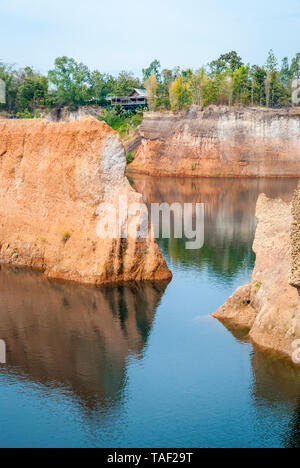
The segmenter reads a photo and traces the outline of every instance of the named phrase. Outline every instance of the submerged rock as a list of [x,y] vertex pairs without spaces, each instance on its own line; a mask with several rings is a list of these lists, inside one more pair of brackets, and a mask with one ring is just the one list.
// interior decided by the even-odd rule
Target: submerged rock
[[196,106],[191,106],[188,110],[175,114],[170,112],[158,113],[146,113],[140,129],[142,140],[141,145],[135,153],[135,160],[129,167],[128,171],[157,175],[163,175],[215,177],[300,177],[300,108],[286,109],[238,108],[220,107],[212,106],[204,110]]
[[31,267],[43,271],[46,276],[87,283],[99,284],[138,280],[157,280],[170,278],[171,274],[163,258],[159,248],[149,229],[148,238],[129,237],[123,240],[118,232],[115,239],[99,238],[96,231],[101,215],[100,204],[109,202],[122,219],[123,213],[119,213],[119,197],[124,196],[131,203],[142,203],[142,197],[131,188],[124,174],[126,164],[123,146],[117,134],[103,122],[98,121],[92,117],[85,117],[80,120],[67,123],[52,123],[44,119],[12,121],[4,120],[0,122],[0,262]]
[[[258,224],[253,249],[256,254],[256,261],[251,284],[239,288],[213,316],[226,324],[238,327],[249,327],[251,341],[264,348],[277,351],[292,358],[295,351],[294,343],[300,336],[300,298],[296,288],[289,284],[289,274],[291,263],[290,251],[296,251],[295,236],[296,231],[300,232],[300,226],[296,218],[292,219],[291,205],[281,200],[268,199],[265,195],[261,195],[258,200],[256,213]],[[293,202],[293,214],[297,213],[296,205],[299,199],[299,188]],[[295,276],[295,268],[292,272]],[[292,236],[291,227],[293,223]]]

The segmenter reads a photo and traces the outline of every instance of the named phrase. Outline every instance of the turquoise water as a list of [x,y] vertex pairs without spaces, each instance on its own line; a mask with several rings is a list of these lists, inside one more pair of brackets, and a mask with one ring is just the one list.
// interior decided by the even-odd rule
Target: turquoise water
[[255,230],[255,204],[259,192],[288,199],[296,185],[296,181],[154,179],[139,176],[133,179],[134,186],[143,193],[146,201],[204,202],[206,206],[205,217],[205,246],[199,251],[185,251],[183,240],[174,239],[158,241],[174,276],[169,284],[144,284],[102,289],[49,281],[35,273],[2,267],[0,274],[0,337],[7,343],[7,365],[0,365],[0,446],[13,447],[285,447],[300,446],[300,372],[286,362],[258,351],[243,336],[235,335],[210,316],[239,286],[249,281],[255,260],[251,247]]

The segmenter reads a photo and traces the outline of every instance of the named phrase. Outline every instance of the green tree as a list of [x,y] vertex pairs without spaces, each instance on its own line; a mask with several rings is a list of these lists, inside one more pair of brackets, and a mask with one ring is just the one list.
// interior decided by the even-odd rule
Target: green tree
[[272,73],[278,71],[278,62],[273,50],[271,49],[269,52],[268,57],[266,63],[266,70],[270,71]]
[[90,93],[91,99],[95,100],[96,102],[100,104],[105,103],[105,98],[108,94],[107,77],[97,70],[96,70],[91,73],[90,74]]
[[6,103],[4,107],[9,111],[12,112],[17,109],[16,108],[17,103],[16,103],[18,88],[20,80],[17,74],[12,65],[6,64],[0,61],[0,78],[5,82],[6,88]]
[[46,77],[34,72],[31,68],[27,67],[24,71],[24,78],[18,87],[17,98],[18,110],[24,112],[22,111],[28,110],[29,112],[33,112],[40,106],[46,104],[48,92],[48,81]]
[[283,84],[287,86],[291,77],[290,74],[290,70],[289,61],[288,57],[284,57],[282,61],[282,64],[279,76],[279,81]]
[[231,51],[231,52],[224,54],[220,55],[220,57],[216,60],[211,62],[209,65],[211,73],[211,76],[218,75],[224,72],[229,70],[233,71],[240,68],[243,64],[242,59],[237,53],[236,51]]
[[127,96],[134,88],[138,88],[142,85],[141,84],[139,79],[134,77],[132,73],[124,71],[121,71],[116,79],[115,78],[114,84],[112,88],[112,94],[119,96]]
[[270,107],[270,97],[272,81],[272,75],[270,71],[268,69],[267,71],[267,75],[265,81],[265,86],[266,102],[266,106],[269,107]]
[[250,66],[246,66],[242,65],[239,69],[234,70],[233,75],[234,95],[236,102],[240,103],[247,104],[251,102],[251,91],[250,70]]
[[48,76],[49,80],[55,87],[56,93],[56,97],[58,104],[74,105],[77,106],[85,103],[89,100],[90,96],[88,85],[90,82],[90,73],[88,67],[81,63],[77,63],[74,59],[64,56],[56,59],[54,69],[49,71]]
[[253,65],[251,69],[251,99],[253,104],[255,103],[260,105],[261,106],[266,103],[265,102],[265,82],[267,75],[265,68],[257,65]]
[[300,53],[297,53],[295,57],[292,60],[291,66],[290,69],[290,78],[299,77],[300,77]]
[[280,81],[280,73],[278,67],[278,62],[273,51],[274,50],[270,50],[267,60],[266,65],[267,76],[265,81],[266,99],[266,103],[267,107],[273,107],[289,103],[288,102],[288,95],[284,87]]
[[149,66],[148,68],[142,69],[143,77],[143,83],[151,76],[154,71],[154,73],[158,82],[160,81],[160,70],[161,66],[160,61],[159,62],[156,58]]

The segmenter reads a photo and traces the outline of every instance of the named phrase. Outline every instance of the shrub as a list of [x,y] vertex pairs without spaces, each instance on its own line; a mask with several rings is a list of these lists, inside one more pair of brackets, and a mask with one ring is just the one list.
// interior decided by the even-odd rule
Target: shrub
[[[133,129],[138,127],[142,123],[143,117],[142,113],[133,114],[131,111],[127,111],[123,110],[121,114],[117,113],[113,110],[106,110],[105,115],[98,117],[98,121],[105,121],[108,125],[119,133],[122,138],[129,133]],[[119,112],[119,109],[116,110]]]
[[33,119],[34,117],[32,113],[27,110],[29,109],[24,109],[26,110],[22,113],[18,112],[17,115],[18,118],[25,119]]
[[126,153],[126,158],[127,164],[131,164],[129,163],[133,162],[134,157],[132,153],[131,152],[127,152],[129,153]]

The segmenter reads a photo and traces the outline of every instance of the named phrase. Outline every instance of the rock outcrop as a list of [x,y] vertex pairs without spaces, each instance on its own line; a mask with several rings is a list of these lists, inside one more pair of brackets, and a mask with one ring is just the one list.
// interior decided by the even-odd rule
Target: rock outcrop
[[278,110],[257,108],[233,108],[212,106],[204,110],[196,106],[192,106],[186,111],[176,114],[170,112],[162,113],[146,113],[140,131],[142,138],[142,142],[135,154],[135,160],[129,167],[129,171],[155,175],[163,175],[215,177],[300,177],[300,108],[294,108]]
[[[278,199],[268,199],[265,195],[261,195],[258,200],[256,213],[258,224],[253,249],[256,254],[256,262],[251,284],[239,288],[233,295],[213,316],[231,327],[249,328],[251,341],[264,348],[282,353],[287,356],[292,357],[294,350],[293,346],[294,341],[300,338],[300,298],[296,289],[289,284],[289,274],[291,262],[290,251],[294,249],[294,233],[291,234],[292,216],[290,204]],[[299,197],[299,190],[293,202],[293,212],[295,213],[297,201]],[[298,223],[298,232],[300,231],[300,227]]]
[[60,107],[54,108],[50,110],[46,110],[41,112],[41,117],[53,122],[60,122],[62,121],[67,122],[75,120],[79,120],[85,116],[91,116],[95,117],[104,116],[105,112],[103,107],[98,106],[94,105],[88,106],[80,106],[76,109],[71,109],[68,107]]
[[[103,122],[91,117],[85,117],[78,121],[63,123],[52,123],[46,120],[0,121],[0,262],[15,265],[26,266],[41,270],[49,277],[96,284],[112,283],[135,280],[157,280],[170,278],[171,274],[149,229],[148,237],[140,238],[135,235],[125,238],[117,232],[115,238],[100,238],[97,230],[104,214],[98,207],[103,203],[109,203],[122,223],[124,214],[119,206],[119,196],[126,197],[128,203],[142,203],[142,197],[131,188],[124,174],[126,164],[123,146],[117,134]],[[136,234],[140,226],[136,224]]]

